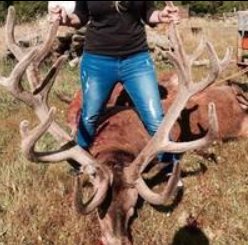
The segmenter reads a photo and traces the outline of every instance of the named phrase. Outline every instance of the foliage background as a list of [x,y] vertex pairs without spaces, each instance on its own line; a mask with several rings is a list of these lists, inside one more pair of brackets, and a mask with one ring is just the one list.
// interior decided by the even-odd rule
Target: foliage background
[[[188,6],[190,11],[191,15],[195,15],[214,14],[212,15],[221,14],[224,12],[229,12],[235,10],[233,9],[239,10],[243,10],[248,9],[248,1],[175,1],[177,5],[181,5]],[[18,13],[19,21],[27,21],[35,19],[47,12],[47,1],[0,1],[0,22],[4,22],[4,16],[6,16],[6,7],[10,4],[15,4]],[[156,4],[160,7],[164,6],[164,1],[156,1]]]

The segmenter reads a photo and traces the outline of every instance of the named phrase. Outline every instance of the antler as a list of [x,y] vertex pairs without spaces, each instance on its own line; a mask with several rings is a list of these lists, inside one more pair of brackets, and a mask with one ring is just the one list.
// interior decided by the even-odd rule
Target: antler
[[107,195],[109,184],[106,180],[102,181],[101,179],[103,176],[101,177],[98,173],[98,175],[93,181],[89,180],[87,180],[87,182],[91,182],[94,188],[94,193],[92,197],[89,201],[84,204],[82,200],[83,195],[82,190],[82,184],[81,177],[85,177],[83,176],[79,176],[75,179],[74,188],[74,206],[77,212],[77,213],[81,214],[86,215],[92,212],[102,204]]
[[[47,38],[43,44],[38,48],[36,57],[35,58],[30,65],[27,70],[27,74],[31,89],[34,90],[35,87],[39,85],[40,80],[39,78],[39,74],[38,70],[42,62],[47,56],[51,50],[53,43],[54,43],[59,26],[59,22],[54,22],[49,28]],[[20,60],[27,54],[28,50],[24,50],[18,46],[15,40],[15,23],[16,15],[14,7],[10,7],[8,11],[8,15],[7,17],[5,34],[6,38],[6,42],[10,51],[12,52],[18,61],[22,61]]]
[[[230,63],[232,55],[232,50],[228,49],[224,58],[221,62],[216,52],[210,42],[202,42],[196,50],[194,54],[190,56],[186,53],[175,23],[171,23],[169,29],[169,36],[174,52],[168,52],[168,56],[170,60],[174,65],[177,70],[179,81],[179,92],[174,102],[167,113],[167,114],[158,131],[148,144],[138,156],[132,164],[135,174],[132,178],[136,179],[136,187],[140,195],[151,204],[156,205],[160,205],[164,204],[174,191],[176,189],[178,181],[180,177],[180,168],[178,164],[175,164],[172,176],[169,180],[168,184],[164,191],[160,194],[154,193],[146,184],[141,176],[144,171],[148,166],[153,158],[155,158],[158,154],[163,152],[178,153],[182,153],[203,147],[209,144],[218,137],[218,124],[215,105],[212,102],[209,106],[209,127],[208,134],[202,139],[191,142],[183,143],[175,143],[170,140],[170,134],[174,125],[191,97],[207,88],[209,86],[217,79],[219,75]],[[205,46],[207,50],[211,65],[209,75],[204,80],[194,84],[192,77],[192,63],[202,54]],[[165,2],[171,6],[173,6],[173,2]]]
[[[110,181],[110,175],[109,171],[98,163],[93,157],[74,142],[69,134],[54,122],[55,108],[49,109],[48,100],[49,93],[59,72],[67,57],[63,56],[58,59],[42,81],[38,73],[40,66],[50,51],[58,29],[59,23],[57,22],[51,25],[47,38],[43,45],[32,50],[23,50],[16,44],[14,36],[15,20],[15,11],[13,7],[9,7],[6,29],[6,42],[9,48],[13,53],[19,62],[11,74],[9,78],[0,77],[0,85],[4,86],[12,95],[23,102],[34,110],[41,123],[33,130],[29,130],[29,124],[26,120],[20,124],[20,130],[22,138],[22,151],[24,155],[29,161],[37,163],[48,163],[66,161],[74,161],[79,164],[81,173],[88,174],[96,185],[95,189],[99,189],[96,194],[85,206],[87,213],[97,207],[104,199],[106,195]],[[59,150],[51,152],[39,152],[35,150],[37,143],[46,132],[50,133],[62,147]],[[21,82],[23,76],[26,71],[31,91],[25,90]],[[98,186],[101,186],[100,190]]]

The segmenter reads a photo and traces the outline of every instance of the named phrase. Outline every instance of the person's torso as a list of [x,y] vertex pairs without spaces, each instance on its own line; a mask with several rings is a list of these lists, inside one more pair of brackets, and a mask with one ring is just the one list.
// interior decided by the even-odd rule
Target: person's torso
[[118,12],[113,1],[87,1],[87,5],[89,13],[90,19],[87,32],[85,51],[104,55],[123,56],[143,51],[148,50],[148,47],[146,39],[146,34],[144,24],[142,21],[141,12],[143,10],[145,2],[143,1],[129,1],[123,2]]

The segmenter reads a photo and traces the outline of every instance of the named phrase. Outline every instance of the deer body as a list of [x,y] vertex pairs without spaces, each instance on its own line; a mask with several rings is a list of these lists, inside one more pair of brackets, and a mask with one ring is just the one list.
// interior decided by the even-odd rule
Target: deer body
[[113,108],[111,113],[112,115],[101,124],[98,129],[93,146],[91,148],[91,152],[100,163],[106,165],[113,174],[113,185],[109,192],[105,201],[98,209],[98,218],[102,233],[102,237],[101,239],[104,245],[128,245],[132,244],[131,239],[131,235],[129,232],[129,223],[134,214],[138,199],[138,192],[128,181],[132,173],[131,164],[148,142],[150,138],[147,132],[136,113],[133,109],[119,108]]
[[[226,84],[219,86],[212,86],[204,91],[192,97],[183,111],[176,127],[173,132],[174,138],[184,141],[191,140],[202,136],[208,127],[207,113],[208,104],[211,102],[215,103],[218,115],[219,131],[219,140],[225,141],[231,139],[239,139],[248,137],[248,126],[247,121],[248,119],[247,106],[239,100],[239,97],[242,89],[238,86],[233,86],[233,84]],[[169,108],[175,98],[178,91],[177,86],[173,85],[164,83],[168,88],[168,97],[162,102],[166,111]]]
[[[115,90],[109,103],[110,107],[99,127],[91,151],[97,160],[111,168],[114,178],[111,193],[108,197],[113,201],[107,211],[106,215],[101,216],[102,211],[100,206],[99,213],[99,222],[101,226],[103,244],[113,245],[111,244],[131,244],[127,225],[134,213],[138,197],[138,193],[133,187],[128,185],[128,180],[132,172],[130,165],[133,160],[146,145],[150,138],[147,132],[137,114],[132,107],[119,106],[113,106],[113,98],[120,94],[120,88]],[[216,109],[218,114],[219,128],[219,139],[224,140],[239,138],[248,136],[246,131],[248,116],[246,112],[239,102],[232,87],[227,85],[218,86],[214,86],[195,96],[189,101],[180,119],[173,129],[173,139],[181,141],[190,141],[199,139],[205,135],[209,127],[208,118],[208,104],[213,101],[216,105]],[[175,99],[178,88],[175,82],[174,74],[166,74],[160,74],[160,82],[164,84],[169,90],[167,95],[162,102],[166,112]],[[128,96],[125,103],[129,103]],[[81,103],[78,103],[79,110]],[[121,237],[118,243],[118,237]],[[105,202],[109,202],[108,198]]]

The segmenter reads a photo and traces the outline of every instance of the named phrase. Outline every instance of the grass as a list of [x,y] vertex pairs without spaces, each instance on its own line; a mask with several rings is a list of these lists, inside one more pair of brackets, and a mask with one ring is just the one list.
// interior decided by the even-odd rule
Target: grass
[[[18,127],[20,122],[25,119],[30,120],[34,125],[37,121],[32,111],[11,97],[4,89],[0,87],[0,218],[0,245],[63,245],[78,244],[89,245],[96,244],[99,233],[96,214],[85,217],[78,217],[73,211],[71,206],[72,178],[65,163],[52,166],[40,166],[31,164],[22,157],[19,146],[20,140]],[[145,204],[141,204],[138,210],[138,218],[134,221],[132,228],[135,245],[205,245],[209,244],[218,245],[248,245],[248,228],[248,154],[248,139],[224,144],[220,143],[209,150],[218,156],[218,163],[204,160],[193,154],[186,154],[183,160],[184,180],[186,188],[182,199],[179,203],[163,208],[155,208]],[[236,25],[226,27],[223,23],[215,22],[205,22],[199,19],[188,23],[183,23],[181,31],[185,33],[184,37],[188,51],[193,50],[200,37],[191,35],[190,30],[191,25],[200,25],[204,27],[204,36],[214,43],[220,55],[224,54],[224,49],[228,44],[236,48]],[[54,90],[59,90],[71,95],[79,88],[78,70],[66,67],[59,76]],[[66,106],[59,101],[52,92],[51,103],[58,108],[58,120],[64,122]],[[199,229],[191,230],[187,228],[187,218],[191,215],[198,218]],[[0,66],[0,74],[8,74],[13,64],[1,61]],[[55,147],[50,137],[45,137],[40,145],[42,148]],[[195,69],[196,78],[202,77],[205,71],[201,69]],[[224,76],[231,74],[238,69],[234,65]],[[29,26],[18,27],[18,33],[26,31]],[[0,50],[4,49],[4,44],[0,42]],[[244,82],[247,78],[243,77],[239,80]]]

